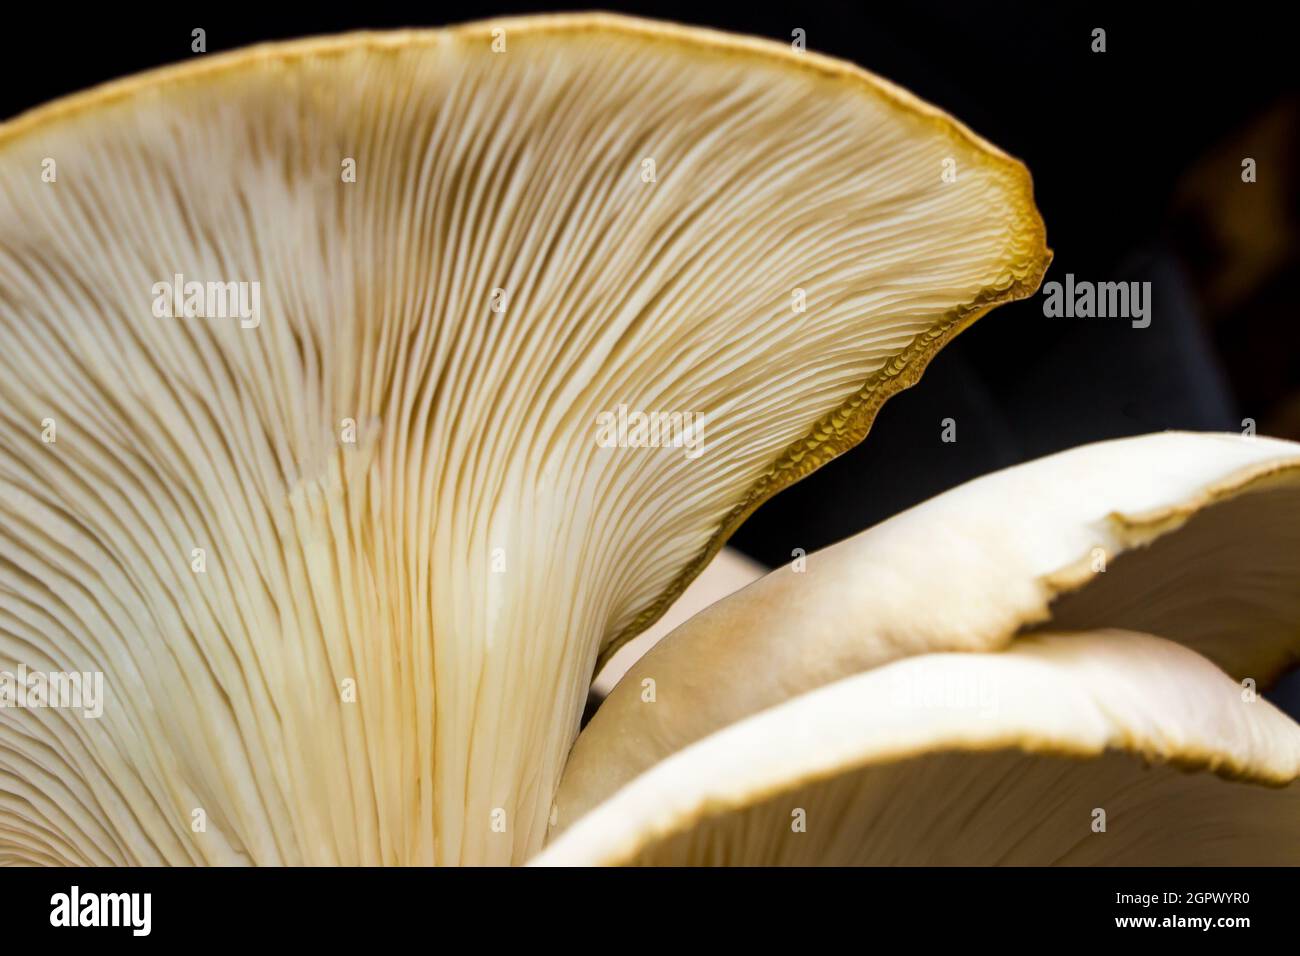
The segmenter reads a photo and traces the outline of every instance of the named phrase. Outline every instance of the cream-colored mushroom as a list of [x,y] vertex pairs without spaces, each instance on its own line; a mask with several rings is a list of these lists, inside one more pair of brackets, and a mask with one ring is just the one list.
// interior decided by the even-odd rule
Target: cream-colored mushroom
[[[995,304],[1033,292],[1049,258],[1025,169],[932,107],[851,65],[765,42],[608,16],[566,16],[270,45],[155,72],[61,101],[0,126],[0,665],[103,673],[109,699],[98,721],[52,710],[0,709],[0,863],[519,863],[540,847],[593,670],[672,601],[754,506],[864,436],[881,401],[915,381],[933,352]],[[621,412],[699,416],[661,448],[636,431],[602,443],[599,428]]]
[[[974,480],[805,559],[806,566],[780,568],[687,621],[632,666],[579,737],[565,770],[557,805],[558,833],[660,760],[717,730],[837,679],[902,658],[937,651],[996,651],[1037,628],[1084,630],[1114,627],[1145,631],[1178,641],[1259,689],[1300,658],[1300,444],[1231,435],[1167,433],[1088,445]],[[641,696],[647,681],[655,688],[652,705]]]
[[1001,653],[936,653],[900,660],[810,691],[712,734],[662,761],[576,823],[533,861],[539,865],[610,864],[706,865],[1009,864],[1231,865],[1295,863],[1300,851],[1300,726],[1261,698],[1249,699],[1238,684],[1202,656],[1175,642],[1127,631],[1039,634],[1019,640]]

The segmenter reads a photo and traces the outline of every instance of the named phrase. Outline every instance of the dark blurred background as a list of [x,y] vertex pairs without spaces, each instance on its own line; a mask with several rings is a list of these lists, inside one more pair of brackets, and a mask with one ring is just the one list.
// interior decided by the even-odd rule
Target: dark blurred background
[[[793,547],[817,549],[975,475],[1087,441],[1170,428],[1243,430],[1243,419],[1253,419],[1260,433],[1300,439],[1300,330],[1295,303],[1300,226],[1300,101],[1291,31],[1277,21],[1282,6],[1096,5],[927,1],[923,3],[804,3],[767,6],[604,2],[600,7],[769,36],[786,42],[801,27],[811,49],[850,59],[915,91],[1025,161],[1035,176],[1037,197],[1056,257],[1048,278],[1151,281],[1154,306],[1150,328],[1135,329],[1126,321],[1044,318],[1041,296],[993,311],[936,358],[920,385],[887,403],[866,443],[763,506],[732,543],[769,566],[786,562]],[[284,11],[197,3],[160,11],[82,13],[39,34],[10,29],[0,40],[0,113],[7,117],[55,96],[151,66],[189,58],[191,28],[206,29],[209,53],[266,40],[368,27],[436,25],[493,15],[577,8],[581,5],[517,3],[366,4]],[[947,417],[957,422],[957,442],[943,443],[940,422]],[[1242,182],[1242,159],[1256,159],[1257,182]],[[1106,52],[1091,51],[1096,27],[1106,30]]]

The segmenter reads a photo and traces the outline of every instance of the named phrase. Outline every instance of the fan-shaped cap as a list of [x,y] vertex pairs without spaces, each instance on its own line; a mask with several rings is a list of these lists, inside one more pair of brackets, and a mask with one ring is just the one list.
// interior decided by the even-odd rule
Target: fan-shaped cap
[[447,30],[360,35],[260,47],[113,84],[0,125],[0,521],[0,663],[104,673],[109,697],[102,720],[74,725],[50,711],[0,712],[0,823],[1,857],[76,862],[517,862],[540,845],[594,665],[658,615],[758,502],[863,437],[880,402],[915,380],[935,350],[993,305],[1036,289],[1048,257],[1026,170],[940,112],[855,67],[774,44],[614,17],[576,16],[481,23]]

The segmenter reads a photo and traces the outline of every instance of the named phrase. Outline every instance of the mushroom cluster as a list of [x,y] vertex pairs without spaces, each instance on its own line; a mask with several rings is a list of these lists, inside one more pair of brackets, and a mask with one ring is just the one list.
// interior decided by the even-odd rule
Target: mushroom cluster
[[1300,655],[1300,447],[1261,437],[1162,435],[1087,447],[984,478],[769,575],[691,619],[639,660],[578,735],[592,675],[662,615],[761,502],[864,438],[883,401],[916,382],[935,351],[996,305],[1034,293],[1051,259],[1026,169],[943,113],[854,66],[781,44],[620,17],[563,15],[275,44],[199,59],[63,99],[0,125],[0,673],[86,674],[103,680],[102,710],[0,705],[0,864],[352,864],[1295,861],[1300,728],[1256,693]]

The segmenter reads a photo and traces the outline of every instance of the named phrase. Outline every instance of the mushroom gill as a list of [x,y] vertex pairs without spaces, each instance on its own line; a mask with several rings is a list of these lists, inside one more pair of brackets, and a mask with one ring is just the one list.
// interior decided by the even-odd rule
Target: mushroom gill
[[[766,42],[615,17],[563,16],[269,45],[146,74],[44,107],[0,127],[0,668],[103,673],[108,701],[99,720],[46,709],[0,709],[0,862],[421,864],[520,862],[541,846],[594,667],[662,612],[760,501],[863,438],[881,401],[915,381],[933,352],[995,304],[1033,292],[1049,258],[1026,169],[939,112],[856,67]],[[675,431],[670,442],[636,427],[655,412]]]

